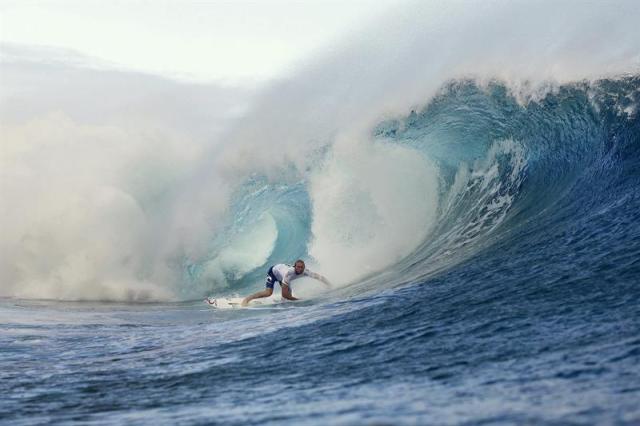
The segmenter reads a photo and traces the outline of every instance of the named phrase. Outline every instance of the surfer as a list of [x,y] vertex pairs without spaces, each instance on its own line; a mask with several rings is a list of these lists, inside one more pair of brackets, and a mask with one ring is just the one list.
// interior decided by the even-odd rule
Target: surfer
[[285,264],[276,264],[269,268],[266,280],[266,289],[262,291],[253,294],[243,299],[242,306],[247,306],[252,299],[268,297],[272,295],[275,283],[278,282],[281,287],[282,297],[289,300],[300,300],[293,296],[290,284],[294,280],[306,276],[320,281],[330,288],[331,285],[328,280],[324,277],[305,268],[305,262],[297,259],[293,266]]

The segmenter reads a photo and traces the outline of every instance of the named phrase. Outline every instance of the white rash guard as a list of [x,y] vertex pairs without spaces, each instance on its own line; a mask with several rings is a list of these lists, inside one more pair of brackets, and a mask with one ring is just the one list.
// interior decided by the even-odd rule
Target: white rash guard
[[324,277],[305,268],[304,272],[301,274],[296,274],[294,266],[292,266],[285,264],[277,264],[272,267],[273,274],[279,282],[289,285],[294,280],[306,276],[319,280],[324,281]]

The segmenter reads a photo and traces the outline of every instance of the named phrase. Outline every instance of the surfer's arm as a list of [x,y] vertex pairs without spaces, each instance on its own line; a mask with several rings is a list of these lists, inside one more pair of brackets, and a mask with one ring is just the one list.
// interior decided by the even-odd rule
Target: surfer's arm
[[284,281],[281,283],[282,293],[282,297],[289,300],[299,300],[299,299],[293,296],[289,285],[286,281],[282,280]]
[[320,281],[328,287],[331,287],[331,283],[323,276],[314,272],[306,270],[305,275],[309,276],[309,277],[317,280]]

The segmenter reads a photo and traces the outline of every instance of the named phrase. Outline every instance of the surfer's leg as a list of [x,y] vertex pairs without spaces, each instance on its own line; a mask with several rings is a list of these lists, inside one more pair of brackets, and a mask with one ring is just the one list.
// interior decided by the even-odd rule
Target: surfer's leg
[[247,306],[250,301],[257,298],[261,298],[268,297],[272,295],[275,282],[275,278],[272,273],[272,269],[269,269],[267,277],[265,283],[265,290],[258,292],[247,297],[242,301],[242,306]]
[[247,306],[250,301],[258,298],[262,298],[271,296],[273,292],[273,288],[266,288],[266,289],[260,292],[258,292],[246,297],[242,302],[242,306]]

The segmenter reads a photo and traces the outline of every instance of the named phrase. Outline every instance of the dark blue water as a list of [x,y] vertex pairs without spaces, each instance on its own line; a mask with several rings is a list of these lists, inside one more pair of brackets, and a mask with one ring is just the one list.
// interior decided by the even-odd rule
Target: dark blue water
[[[8,424],[450,424],[640,424],[640,81],[640,77],[566,85],[537,99],[519,103],[499,82],[481,87],[470,81],[453,82],[423,108],[402,120],[382,123],[374,131],[374,138],[414,148],[436,161],[442,178],[440,215],[428,238],[414,253],[377,275],[310,300],[258,309],[221,311],[208,308],[200,301],[166,304],[79,303],[6,299],[0,300],[0,422]],[[278,220],[295,222],[289,229],[298,233],[309,224],[308,198],[300,182],[278,196],[300,198],[300,208]],[[255,290],[254,275],[236,284],[241,291]],[[291,250],[283,233],[280,250]],[[260,200],[239,197],[243,202],[258,205]]]

